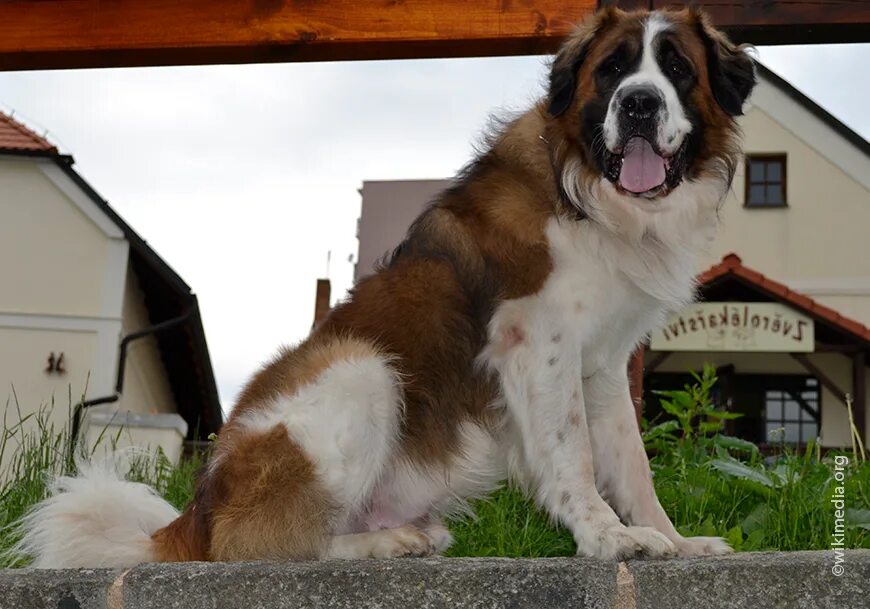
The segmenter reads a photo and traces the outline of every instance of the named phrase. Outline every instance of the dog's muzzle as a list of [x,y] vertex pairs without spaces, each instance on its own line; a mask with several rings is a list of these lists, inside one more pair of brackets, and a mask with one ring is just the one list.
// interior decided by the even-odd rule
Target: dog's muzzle
[[605,174],[620,190],[632,195],[652,198],[678,185],[682,178],[681,163],[683,145],[671,155],[662,152],[657,143],[659,126],[664,109],[664,97],[657,87],[649,85],[632,85],[619,91],[617,103],[619,115],[619,146],[605,155]]

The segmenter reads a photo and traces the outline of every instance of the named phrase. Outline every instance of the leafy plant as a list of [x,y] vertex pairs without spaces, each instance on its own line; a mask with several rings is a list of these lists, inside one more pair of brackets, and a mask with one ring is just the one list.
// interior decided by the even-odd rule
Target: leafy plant
[[681,390],[658,391],[654,392],[661,397],[660,403],[664,411],[674,417],[652,426],[647,425],[643,435],[646,448],[661,451],[680,449],[688,446],[708,448],[710,437],[714,438],[715,444],[726,448],[754,452],[758,450],[754,444],[741,439],[722,435],[726,421],[738,418],[743,415],[718,409],[711,399],[711,393],[718,379],[713,366],[706,363],[701,374],[692,371],[691,374],[695,382],[684,386]]

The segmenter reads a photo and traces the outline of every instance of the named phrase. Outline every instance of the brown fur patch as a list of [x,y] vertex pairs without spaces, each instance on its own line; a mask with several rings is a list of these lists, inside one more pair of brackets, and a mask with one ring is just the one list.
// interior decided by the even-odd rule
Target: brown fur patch
[[210,482],[221,488],[221,496],[212,513],[210,559],[221,561],[234,561],[250,559],[314,559],[324,555],[331,534],[332,520],[335,508],[330,497],[316,478],[312,463],[290,438],[283,426],[277,426],[265,434],[249,433],[235,439],[232,457],[221,461]]
[[265,433],[246,432],[235,429],[231,454],[226,454],[201,475],[195,499],[178,519],[153,535],[157,560],[163,562],[201,560],[232,561],[251,559],[291,559],[298,560],[319,558],[324,554],[331,532],[334,507],[328,494],[316,479],[312,464],[281,425]]
[[208,550],[209,539],[207,530],[195,512],[196,504],[191,502],[181,516],[167,526],[155,532],[152,536],[156,562],[163,562],[205,561],[209,559]]

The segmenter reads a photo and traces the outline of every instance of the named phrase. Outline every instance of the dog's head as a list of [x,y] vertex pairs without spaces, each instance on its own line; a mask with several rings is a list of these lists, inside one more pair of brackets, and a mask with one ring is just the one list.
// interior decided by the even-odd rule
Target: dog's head
[[686,182],[708,179],[720,182],[723,195],[731,181],[739,153],[735,118],[740,112],[755,83],[754,61],[713,27],[703,13],[693,9],[676,12],[626,12],[609,8],[594,15],[571,35],[554,60],[551,71],[547,106],[552,128],[559,132],[558,160],[562,172],[561,183],[573,205],[583,208],[583,193],[606,191],[611,198],[651,210],[663,203]]

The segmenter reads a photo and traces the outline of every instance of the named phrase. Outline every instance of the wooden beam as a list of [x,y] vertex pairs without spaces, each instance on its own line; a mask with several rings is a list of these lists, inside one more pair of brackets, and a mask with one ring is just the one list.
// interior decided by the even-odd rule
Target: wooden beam
[[644,376],[652,373],[674,352],[668,351],[663,351],[659,352],[655,352],[657,353],[645,367],[644,372]]
[[825,344],[817,342],[816,343],[814,351],[817,353],[830,353],[853,354],[863,348],[857,344]]
[[854,354],[852,358],[852,395],[853,401],[852,405],[855,424],[862,441],[866,440],[867,421],[866,414],[866,382],[865,378],[866,370],[866,357],[864,351],[859,351]]
[[790,353],[791,357],[800,363],[809,373],[817,378],[822,385],[826,388],[845,406],[846,404],[846,393],[837,386],[832,379],[813,363],[809,359],[804,353]]
[[635,411],[638,426],[640,429],[643,412],[644,358],[646,351],[646,344],[641,344],[630,357],[628,364],[628,373],[630,393]]
[[[0,70],[130,66],[511,55],[550,53],[575,23],[597,8],[598,0],[40,0],[0,0]],[[701,0],[721,25],[739,40],[760,44],[870,40],[870,2],[857,0]],[[627,7],[683,4],[656,0],[621,0]]]
[[[765,44],[791,44],[865,42],[870,41],[870,3],[865,0],[693,0],[692,4],[707,11],[715,23],[727,30],[733,39],[758,45]],[[665,0],[651,0],[651,8],[674,8],[688,3]]]
[[16,69],[338,60],[537,54],[552,51],[576,21],[597,8],[596,0],[210,0],[0,0],[0,69]]

